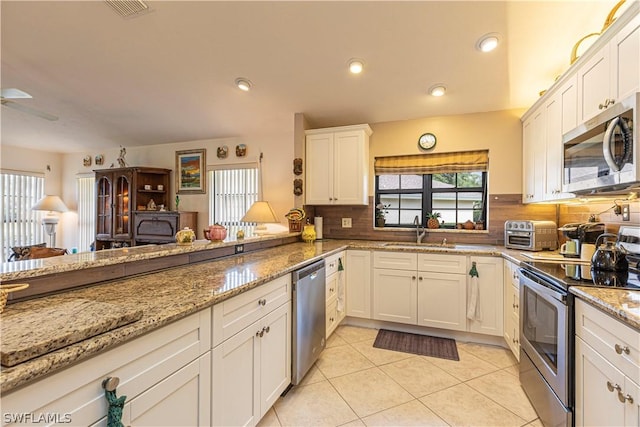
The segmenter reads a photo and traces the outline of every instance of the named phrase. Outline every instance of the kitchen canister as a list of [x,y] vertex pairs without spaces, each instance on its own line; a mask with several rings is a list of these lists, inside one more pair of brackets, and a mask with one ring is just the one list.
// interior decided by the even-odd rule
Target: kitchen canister
[[323,218],[321,217],[314,217],[314,222],[316,234],[316,239],[320,241],[323,237]]

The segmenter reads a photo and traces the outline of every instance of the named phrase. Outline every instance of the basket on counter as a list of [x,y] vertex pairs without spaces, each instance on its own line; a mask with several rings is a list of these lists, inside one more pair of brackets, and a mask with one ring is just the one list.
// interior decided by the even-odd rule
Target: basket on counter
[[300,220],[293,220],[289,219],[288,221],[289,225],[289,232],[300,232],[302,229],[302,221]]
[[296,208],[292,208],[285,216],[288,220],[289,226],[289,232],[301,232],[303,220],[306,218],[306,214],[303,209]]
[[2,313],[6,305],[8,298],[8,293],[27,289],[29,286],[29,284],[8,284],[4,285],[0,285],[0,313]]

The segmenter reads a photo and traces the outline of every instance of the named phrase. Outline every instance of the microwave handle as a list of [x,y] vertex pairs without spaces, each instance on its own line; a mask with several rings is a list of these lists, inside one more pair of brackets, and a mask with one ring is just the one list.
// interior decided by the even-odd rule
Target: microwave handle
[[606,130],[603,140],[603,152],[604,158],[607,164],[614,173],[620,171],[620,168],[613,157],[611,150],[611,141],[615,128],[620,120],[620,117],[615,117],[610,123]]

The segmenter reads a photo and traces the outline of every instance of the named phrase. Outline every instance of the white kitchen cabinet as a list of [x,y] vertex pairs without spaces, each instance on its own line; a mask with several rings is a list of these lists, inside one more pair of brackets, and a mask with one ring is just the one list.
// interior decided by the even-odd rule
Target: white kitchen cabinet
[[346,315],[348,316],[369,319],[371,318],[371,252],[364,250],[347,250],[346,259]]
[[[417,273],[414,268],[414,271],[374,268],[373,273],[373,319],[401,323],[412,324],[416,324],[417,318]],[[379,253],[374,253],[374,267],[375,265],[375,256]],[[415,254],[406,254],[411,255],[415,256]]]
[[[478,272],[479,300],[481,315],[481,320],[468,320],[468,330],[472,332],[503,337],[503,292],[504,284],[503,262],[502,258],[494,257],[490,257],[470,256],[468,267],[470,270],[474,261]],[[469,289],[467,293],[467,299],[471,294]],[[470,276],[468,282],[471,287],[471,280]]]
[[332,128],[310,130],[306,131],[306,204],[313,205],[368,205],[369,147],[369,137],[372,132],[368,125],[357,125]]
[[468,257],[461,255],[423,254],[418,254],[418,273],[419,279],[418,283],[417,296],[418,325],[433,327],[450,330],[467,331],[466,311],[467,293],[467,273],[466,268]]
[[517,264],[504,260],[504,338],[515,357],[519,361],[520,353],[519,313],[519,279],[517,271]]
[[596,50],[590,58],[577,69],[578,85],[578,119],[580,124],[587,121],[614,103],[620,101],[636,92],[640,87],[640,19],[637,15],[615,34],[608,43]]
[[[241,330],[215,346],[212,351],[212,425],[255,425],[275,402],[291,381],[291,310],[290,297],[277,307],[269,306],[269,298],[281,301],[274,289],[280,289],[282,282],[290,283],[290,276],[287,275],[226,301],[231,302],[235,299],[241,297],[247,301],[254,301],[262,307],[270,307],[262,316]],[[215,320],[222,317],[215,311],[225,311],[224,303],[214,306],[214,330],[225,327],[216,325]],[[240,310],[234,315],[239,319],[243,318],[247,310]],[[233,325],[233,315],[226,322]]]
[[580,300],[576,300],[575,309],[576,322],[575,357],[576,370],[575,375],[576,388],[575,417],[576,426],[607,425],[617,425],[638,426],[640,422],[640,346],[640,334],[621,322]]
[[[211,352],[207,353],[179,370],[125,404],[122,414],[122,423],[127,426],[142,426],[155,427],[165,426],[169,427],[182,425],[187,426],[210,426],[211,360]],[[107,427],[107,418],[105,417],[93,426],[98,427]]]
[[523,203],[528,203],[542,201],[544,198],[544,177],[546,165],[546,150],[545,109],[541,107],[534,111],[531,115],[523,124]]
[[326,337],[328,338],[332,334],[339,324],[346,316],[346,310],[345,303],[346,297],[345,274],[344,267],[346,263],[346,254],[344,251],[337,254],[327,257],[325,261],[326,269],[326,323]]
[[[125,423],[133,420],[142,421],[142,425],[168,425],[155,423],[156,417],[176,412],[176,403],[190,401],[181,407],[181,418],[192,421],[191,425],[210,425],[210,368],[203,363],[208,360],[211,343],[211,309],[205,309],[53,374],[2,396],[2,413],[45,413],[68,414],[72,421],[72,425],[92,425],[105,422],[108,405],[102,387],[102,381],[108,377],[117,377],[120,381],[116,391],[117,396],[127,395]],[[166,415],[166,423],[175,420],[175,416]],[[2,419],[3,425],[11,425]]]

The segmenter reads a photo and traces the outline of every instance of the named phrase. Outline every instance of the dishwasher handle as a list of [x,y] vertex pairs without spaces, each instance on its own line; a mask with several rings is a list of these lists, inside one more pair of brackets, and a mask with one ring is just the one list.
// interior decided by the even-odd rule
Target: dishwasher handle
[[312,280],[316,277],[319,271],[325,269],[325,260],[319,261],[304,267],[292,273],[292,280],[294,283],[308,277]]

